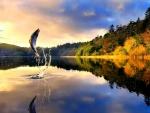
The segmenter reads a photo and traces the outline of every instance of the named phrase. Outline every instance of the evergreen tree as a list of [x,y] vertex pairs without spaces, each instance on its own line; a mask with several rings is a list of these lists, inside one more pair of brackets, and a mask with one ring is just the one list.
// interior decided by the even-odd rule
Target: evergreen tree
[[145,32],[146,29],[150,29],[150,7],[146,10],[145,15],[145,19],[144,20],[141,28],[142,32]]
[[136,32],[137,34],[141,33],[141,28],[140,30],[141,24],[140,23],[140,19],[139,16],[136,22],[136,26],[137,24],[136,28]]
[[140,21],[140,19],[139,16],[136,22],[139,23]]
[[150,19],[150,7],[146,10],[145,15],[145,20],[148,19]]
[[114,25],[112,24],[109,29],[109,33],[114,33],[115,29],[114,31]]

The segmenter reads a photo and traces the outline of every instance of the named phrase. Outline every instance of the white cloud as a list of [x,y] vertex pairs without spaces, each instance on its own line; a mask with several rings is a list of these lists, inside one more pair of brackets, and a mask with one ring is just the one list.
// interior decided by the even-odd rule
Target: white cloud
[[112,18],[108,18],[108,21],[114,21],[114,19]]
[[95,102],[95,99],[91,97],[82,97],[81,99],[82,101],[91,103]]
[[83,15],[86,16],[94,16],[95,15],[95,11],[86,11],[88,12],[83,12]]

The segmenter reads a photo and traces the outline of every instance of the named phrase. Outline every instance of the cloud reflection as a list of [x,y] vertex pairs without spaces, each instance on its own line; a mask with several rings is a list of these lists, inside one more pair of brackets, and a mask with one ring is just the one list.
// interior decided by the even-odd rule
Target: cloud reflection
[[[146,112],[148,107],[144,104],[142,96],[137,97],[135,93],[131,94],[125,89],[110,89],[108,83],[102,77],[98,78],[92,74],[88,72],[82,71],[78,71],[59,69],[55,67],[49,67],[45,74],[47,75],[46,81],[48,85],[49,84],[51,92],[50,100],[49,102],[47,96],[43,97],[45,89],[45,82],[42,80],[37,80],[22,78],[20,78],[24,75],[33,73],[33,74],[37,72],[36,67],[20,67],[14,69],[2,71],[2,69],[0,72],[4,74],[1,78],[2,79],[1,83],[12,87],[12,89],[8,91],[9,87],[4,87],[7,89],[0,92],[0,110],[4,113],[17,113],[21,112],[23,113],[27,113],[27,109],[29,104],[31,100],[35,94],[39,94],[39,95],[35,103],[37,112],[50,113],[48,112],[55,113],[73,113],[75,112],[90,113],[92,112],[97,113],[101,112],[106,113],[115,113],[119,112],[124,113],[131,113],[135,111],[136,113],[140,113],[141,111]],[[3,76],[11,73],[16,73],[11,75]],[[4,81],[8,79],[10,81]]]

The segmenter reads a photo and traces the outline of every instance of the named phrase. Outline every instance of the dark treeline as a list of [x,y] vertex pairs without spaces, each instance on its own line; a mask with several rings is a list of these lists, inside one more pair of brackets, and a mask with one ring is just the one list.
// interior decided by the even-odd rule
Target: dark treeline
[[[40,55],[43,56],[43,49],[45,53],[48,54],[50,50],[51,55],[54,56],[74,56],[76,52],[77,49],[81,46],[87,43],[82,43],[78,42],[80,43],[72,43],[74,44],[67,43],[63,45],[59,45],[56,47],[49,48],[47,47],[45,48],[41,47],[37,47],[37,50]],[[29,47],[21,47],[14,45],[4,43],[0,43],[0,56],[35,56],[33,50]]]
[[71,43],[73,44],[68,43],[61,45],[56,46],[58,47],[52,47],[51,50],[51,54],[54,56],[75,56],[76,52],[78,49],[79,48],[85,45],[86,45],[87,42],[82,42],[84,43],[79,42],[77,43]]
[[[23,66],[23,67],[26,66],[34,67],[40,65],[38,66],[43,66],[45,64],[44,59],[44,57],[40,57],[41,62],[38,64],[36,60],[36,57],[14,57],[10,56],[12,57],[0,57],[0,70],[5,70],[18,67]],[[63,59],[62,61],[60,57],[52,57],[51,65],[54,66],[58,67],[59,68],[64,68],[64,66],[66,70],[69,70],[73,69],[75,70],[79,68],[79,67],[76,62],[76,60],[72,58],[73,59]]]

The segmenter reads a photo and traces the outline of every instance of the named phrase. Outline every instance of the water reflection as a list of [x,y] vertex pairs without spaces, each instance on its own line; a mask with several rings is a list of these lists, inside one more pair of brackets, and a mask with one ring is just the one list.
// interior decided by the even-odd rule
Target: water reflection
[[[3,113],[26,113],[29,104],[31,100],[35,94],[40,94],[36,100],[37,103],[36,106],[37,113],[41,112],[42,113],[76,113],[90,113],[92,112],[97,113],[101,112],[108,113],[115,113],[119,112],[124,113],[130,113],[134,112],[139,113],[143,112],[146,113],[150,112],[149,106],[150,106],[150,82],[149,70],[150,68],[149,61],[125,60],[112,60],[90,59],[76,59],[58,58],[52,59],[51,65],[47,70],[45,79],[38,79],[38,80],[22,78],[22,76],[33,74],[37,73],[38,70],[36,66],[36,63],[33,58],[16,58],[20,61],[15,60],[20,67],[15,66],[7,67],[7,62],[4,66],[8,70],[2,70],[3,66],[0,66],[0,82],[0,108]],[[35,62],[30,65],[24,64],[24,61]],[[8,62],[8,60],[3,58],[5,60]],[[4,61],[0,60],[1,62],[5,62]],[[41,63],[40,65],[45,65]]]
[[29,113],[36,113],[34,101],[36,100],[37,96],[37,94],[32,100],[30,104],[29,103],[29,108],[28,109]]

